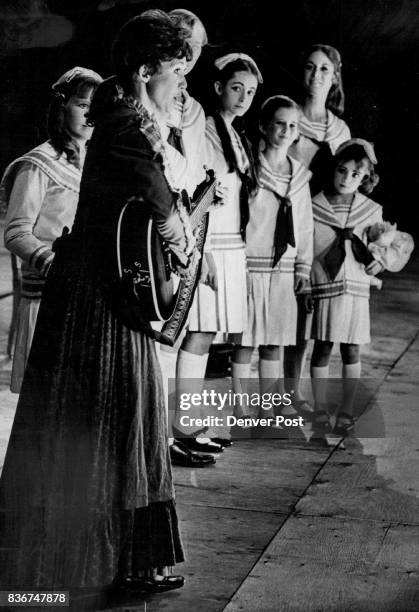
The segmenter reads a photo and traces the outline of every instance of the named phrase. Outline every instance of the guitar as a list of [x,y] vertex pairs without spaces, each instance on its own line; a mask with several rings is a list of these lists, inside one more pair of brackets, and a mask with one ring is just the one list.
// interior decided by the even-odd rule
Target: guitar
[[[119,216],[117,228],[117,260],[119,277],[138,302],[141,318],[150,321],[159,321],[164,322],[161,332],[155,332],[156,339],[165,344],[173,345],[185,323],[199,279],[201,261],[197,263],[194,270],[190,270],[182,280],[175,273],[170,250],[158,232],[155,224],[146,210],[136,199],[125,204]],[[213,170],[208,170],[206,179],[195,191],[189,216],[192,229],[194,231],[197,247],[202,252],[205,241],[208,219],[205,214],[215,198],[216,180]]]

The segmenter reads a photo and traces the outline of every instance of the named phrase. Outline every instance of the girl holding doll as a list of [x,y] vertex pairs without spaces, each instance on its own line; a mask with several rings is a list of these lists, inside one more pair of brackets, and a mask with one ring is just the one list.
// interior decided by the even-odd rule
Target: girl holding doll
[[314,231],[314,257],[312,269],[312,294],[314,306],[312,337],[315,341],[311,363],[311,372],[315,405],[313,420],[315,428],[326,432],[332,430],[326,405],[327,380],[329,373],[329,362],[333,344],[339,342],[342,361],[342,403],[336,419],[335,432],[343,435],[354,425],[353,408],[357,384],[361,372],[360,345],[370,342],[369,292],[371,276],[382,270],[383,266],[373,256],[367,245],[369,229],[382,222],[382,207],[367,196],[378,182],[374,167],[377,162],[372,144],[362,139],[354,138],[340,145],[331,165],[329,185],[313,199]]
[[[311,193],[315,195],[321,190],[324,176],[324,169],[339,145],[350,138],[350,129],[341,117],[344,111],[344,94],[342,80],[342,65],[340,53],[332,46],[321,44],[315,44],[310,47],[304,57],[303,84],[303,94],[301,103],[302,113],[299,124],[299,138],[290,149],[290,155],[299,161],[312,171],[312,178],[310,182]],[[302,294],[298,299],[297,345],[285,348],[284,363],[285,379],[290,381],[290,389],[294,389],[294,398],[293,405],[300,410],[312,409],[304,399],[299,387],[300,377],[303,369],[307,342],[310,336],[311,316],[306,313],[306,298]]]
[[[214,86],[216,98],[216,110],[207,120],[206,129],[207,161],[208,167],[213,169],[226,191],[226,196],[222,205],[210,211],[201,282],[197,289],[190,314],[188,331],[178,355],[177,368],[178,392],[182,384],[182,379],[204,379],[209,350],[217,332],[232,335],[243,333],[247,323],[246,263],[244,233],[248,218],[248,198],[255,185],[255,176],[250,144],[243,129],[237,123],[250,108],[259,85],[262,81],[262,75],[253,59],[242,53],[231,53],[216,60]],[[191,450],[218,452],[223,448],[208,439],[194,436],[182,440],[190,445]]]
[[249,205],[249,220],[246,227],[246,250],[249,278],[248,313],[247,324],[240,347],[236,349],[232,365],[233,385],[236,391],[240,391],[240,383],[249,377],[251,355],[254,347],[259,346],[259,370],[261,394],[265,392],[278,377],[280,370],[280,347],[296,345],[297,305],[296,294],[304,289],[309,282],[313,251],[313,225],[309,184],[311,173],[299,162],[289,156],[289,150],[297,138],[300,114],[299,106],[288,97],[279,95],[267,99],[261,107],[259,126],[263,141],[263,150],[259,154],[257,169],[258,190]]

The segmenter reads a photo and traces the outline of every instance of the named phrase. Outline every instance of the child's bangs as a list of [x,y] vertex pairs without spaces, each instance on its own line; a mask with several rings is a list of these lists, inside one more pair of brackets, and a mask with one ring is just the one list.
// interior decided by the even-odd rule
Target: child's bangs
[[346,148],[337,156],[336,161],[336,165],[350,161],[354,161],[358,170],[366,167],[371,170],[371,163],[367,156],[363,147],[357,144],[355,144]]
[[96,90],[98,86],[98,82],[93,79],[86,78],[84,79],[79,79],[75,82],[70,95],[82,98],[86,98],[87,97]]

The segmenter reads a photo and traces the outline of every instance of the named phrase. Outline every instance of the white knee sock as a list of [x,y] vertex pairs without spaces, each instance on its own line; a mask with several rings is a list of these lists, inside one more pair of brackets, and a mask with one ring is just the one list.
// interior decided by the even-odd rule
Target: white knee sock
[[352,415],[355,397],[361,373],[361,361],[353,364],[342,364],[342,411]]
[[203,381],[205,377],[206,369],[209,353],[201,355],[196,354],[180,349],[178,355],[176,366],[176,377],[179,379],[200,379]]
[[201,411],[199,406],[193,406],[187,411],[180,411],[178,408],[180,398],[182,394],[186,394],[201,393],[203,386],[209,353],[199,355],[180,349],[178,355],[176,366],[176,392],[177,398],[175,426],[180,430],[190,434],[193,432],[193,427],[182,428],[179,419],[179,413],[186,414],[193,418],[204,416]]
[[[248,381],[250,374],[251,363],[237,363],[233,361],[232,364],[232,383],[233,393],[242,394],[246,394],[248,391]],[[240,417],[244,416],[248,414],[248,405],[246,401],[242,402],[238,399],[235,403],[233,412],[235,416]]]
[[[259,360],[259,381],[260,395],[267,394],[272,394],[280,392],[279,384],[280,362],[279,360],[268,360],[261,358]],[[274,416],[273,405],[270,410],[262,409],[260,411],[261,416]]]
[[279,392],[278,387],[278,380],[280,373],[280,360],[268,360],[261,358],[259,360],[259,369],[260,391],[262,393],[270,391],[272,393]]
[[327,390],[329,374],[329,365],[325,366],[311,366],[311,379],[312,383],[313,395],[315,400],[315,404],[319,407],[327,402]]

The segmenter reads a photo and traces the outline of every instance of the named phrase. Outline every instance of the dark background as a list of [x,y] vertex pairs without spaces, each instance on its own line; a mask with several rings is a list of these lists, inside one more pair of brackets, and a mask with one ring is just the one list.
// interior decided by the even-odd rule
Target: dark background
[[417,97],[419,18],[419,0],[277,0],[274,4],[261,0],[197,0],[193,2],[160,0],[1,0],[0,12],[0,172],[8,162],[45,139],[45,119],[49,87],[62,72],[75,65],[93,68],[106,77],[112,73],[109,58],[110,45],[117,28],[130,17],[148,8],[187,8],[198,14],[206,26],[210,41],[189,80],[190,91],[206,106],[209,98],[209,68],[214,57],[235,50],[247,52],[257,60],[266,81],[247,117],[247,122],[254,125],[257,108],[264,98],[275,93],[285,93],[298,100],[300,93],[302,50],[312,43],[325,43],[338,47],[343,57],[343,80],[346,97],[345,117],[353,135],[367,138],[375,143],[381,181],[371,197],[384,206],[385,217],[392,221],[397,220],[401,229],[419,235],[418,210],[419,167],[416,151],[418,140],[416,112],[418,105]]

